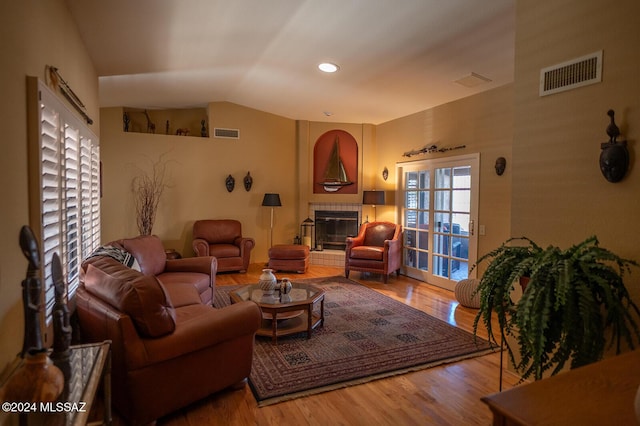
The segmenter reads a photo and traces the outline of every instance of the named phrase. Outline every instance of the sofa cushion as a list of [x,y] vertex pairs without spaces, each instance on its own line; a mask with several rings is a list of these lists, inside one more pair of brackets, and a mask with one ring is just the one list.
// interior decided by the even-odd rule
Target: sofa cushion
[[130,252],[139,263],[142,273],[146,275],[157,275],[163,272],[165,268],[166,256],[162,242],[157,236],[139,236],[134,238],[126,239],[120,241],[126,251]]
[[130,316],[139,334],[148,337],[159,337],[171,333],[175,330],[175,310],[172,305],[164,287],[154,276],[149,276],[131,271],[127,278],[119,277],[108,273],[89,263],[84,279],[85,288],[90,293]]
[[358,259],[371,260],[382,261],[383,259],[384,250],[383,247],[373,246],[358,246],[353,248],[352,248],[350,257],[353,259]]
[[214,244],[210,246],[210,256],[214,256],[218,258],[236,257],[240,256],[240,247],[232,244]]

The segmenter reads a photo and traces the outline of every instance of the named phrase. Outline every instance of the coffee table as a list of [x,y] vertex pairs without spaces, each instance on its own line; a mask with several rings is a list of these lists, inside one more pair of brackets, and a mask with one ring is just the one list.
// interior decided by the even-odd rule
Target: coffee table
[[[277,289],[272,296],[266,296],[258,284],[248,285],[230,293],[231,303],[251,300],[258,304],[262,311],[263,320],[261,326],[257,331],[256,335],[271,337],[273,343],[277,344],[277,337],[307,331],[307,338],[311,337],[312,330],[324,323],[324,290],[308,284],[292,282],[292,291],[287,295],[281,294]],[[320,304],[319,313],[313,308],[318,302]]]

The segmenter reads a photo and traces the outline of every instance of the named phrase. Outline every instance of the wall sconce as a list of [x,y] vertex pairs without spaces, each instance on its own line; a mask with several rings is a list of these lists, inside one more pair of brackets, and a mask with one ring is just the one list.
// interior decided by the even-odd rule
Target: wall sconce
[[367,205],[367,204],[372,206],[374,210],[374,221],[376,221],[376,205],[385,205],[385,191],[378,191],[374,190],[372,191],[363,191],[363,205]]
[[385,166],[382,172],[382,176],[384,181],[386,181],[388,178],[389,171],[388,170],[386,166]]
[[278,193],[265,193],[263,198],[262,205],[263,206],[271,207],[270,226],[270,247],[274,246],[273,245],[273,231],[274,207],[280,207],[281,205],[280,197]]
[[628,169],[629,163],[629,155],[626,141],[616,141],[617,138],[621,133],[614,120],[614,109],[607,112],[611,120],[606,129],[606,133],[610,138],[609,142],[601,143],[601,151],[599,162],[600,168],[603,175],[609,182],[616,183],[623,179]]

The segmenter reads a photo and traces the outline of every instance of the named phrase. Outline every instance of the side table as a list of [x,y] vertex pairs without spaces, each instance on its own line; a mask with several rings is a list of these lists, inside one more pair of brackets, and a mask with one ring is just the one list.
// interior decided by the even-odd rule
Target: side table
[[[104,408],[103,421],[97,424],[111,425],[112,421],[111,408],[111,341],[103,341],[105,342],[70,346],[70,357],[68,362],[56,363],[65,376],[64,390],[56,402],[45,404],[36,403],[34,412],[8,412],[0,413],[0,424],[5,414],[11,424],[30,425],[86,425],[101,381],[103,390]],[[0,381],[3,386],[21,364],[23,359],[19,358],[10,366],[8,373]]]

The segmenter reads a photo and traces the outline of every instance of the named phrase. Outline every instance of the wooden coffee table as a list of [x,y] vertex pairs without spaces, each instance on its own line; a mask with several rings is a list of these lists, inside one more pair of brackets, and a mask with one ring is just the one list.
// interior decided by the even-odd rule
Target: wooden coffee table
[[[231,303],[249,300],[254,301],[261,308],[263,319],[261,327],[257,330],[256,335],[271,337],[273,343],[277,344],[277,337],[307,331],[307,338],[311,337],[312,330],[324,323],[324,290],[307,284],[292,282],[292,291],[287,295],[281,295],[277,289],[272,297],[265,296],[258,284],[246,286],[230,293]],[[313,309],[318,302],[320,303],[319,313]]]

